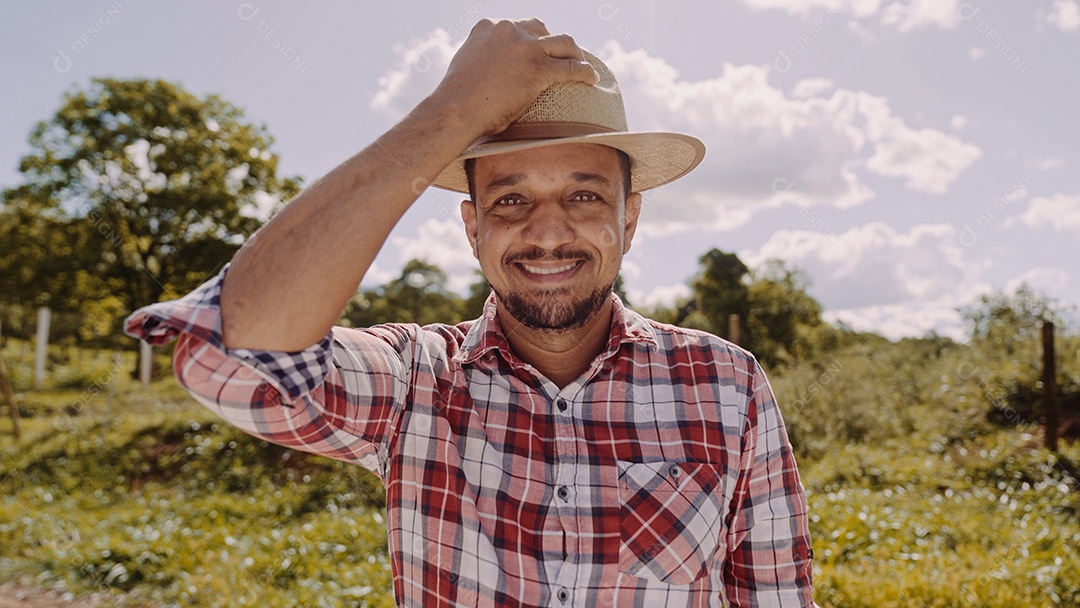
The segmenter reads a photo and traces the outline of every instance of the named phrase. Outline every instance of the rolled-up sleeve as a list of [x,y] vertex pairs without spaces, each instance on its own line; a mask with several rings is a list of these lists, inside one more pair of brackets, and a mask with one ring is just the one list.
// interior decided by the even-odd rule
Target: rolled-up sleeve
[[812,599],[812,551],[808,525],[807,502],[783,421],[768,382],[760,367],[755,365],[754,384],[748,408],[739,478],[732,503],[733,521],[729,531],[729,553],[724,567],[727,599],[732,606],[802,607],[815,605]]
[[129,335],[159,346],[177,338],[173,367],[181,384],[200,403],[244,431],[277,444],[359,464],[384,478],[390,439],[407,399],[411,356],[415,338],[409,325],[389,325],[360,330],[336,327],[319,342],[304,350],[292,352],[224,348],[221,330],[220,293],[228,268],[181,299],[140,308],[125,321],[125,330]]

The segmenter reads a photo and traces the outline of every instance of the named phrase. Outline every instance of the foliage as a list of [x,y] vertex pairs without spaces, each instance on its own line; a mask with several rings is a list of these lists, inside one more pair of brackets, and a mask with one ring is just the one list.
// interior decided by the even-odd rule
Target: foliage
[[764,363],[774,365],[793,362],[798,359],[810,359],[834,330],[821,321],[821,305],[805,292],[809,282],[803,274],[786,268],[781,262],[774,260],[755,270],[752,274],[753,279],[747,288],[746,298],[748,311],[747,324],[753,352]]
[[[242,111],[213,94],[200,99],[173,83],[162,81],[105,79],[94,79],[87,89],[70,91],[53,117],[36,125],[30,136],[31,153],[20,161],[23,184],[4,193],[0,241],[0,273],[6,285],[0,304],[48,305],[58,310],[80,310],[90,319],[99,314],[113,319],[145,304],[183,295],[225,263],[246,237],[255,231],[269,208],[298,192],[299,180],[277,176],[277,157],[271,150],[273,139],[265,128],[245,122]],[[111,335],[111,331],[90,330],[91,335]]]
[[[714,248],[699,258],[700,271],[691,281],[692,296],[677,304],[674,309],[645,311],[657,321],[703,330],[735,342],[751,351],[768,369],[789,364],[799,359],[806,359],[835,347],[839,338],[835,329],[822,322],[820,304],[807,294],[808,281],[804,274],[788,268],[779,260],[771,260],[751,271],[734,253],[724,252]],[[738,336],[731,334],[730,315],[739,315]]]
[[1080,360],[1080,340],[1075,339],[1072,328],[1064,320],[1067,310],[1024,284],[1011,293],[995,292],[981,296],[976,303],[959,310],[970,325],[970,336],[974,354],[969,364],[969,371],[977,370],[984,383],[984,390],[990,397],[992,407],[987,411],[992,420],[1005,423],[1040,420],[1042,416],[1042,368],[1043,360],[1042,329],[1044,320],[1055,323],[1055,351],[1057,361],[1064,363],[1057,366],[1056,382],[1059,389],[1059,400],[1063,410],[1080,406],[1080,369],[1070,363]]
[[735,254],[723,252],[714,248],[707,252],[698,259],[702,271],[690,282],[694,298],[687,308],[688,314],[682,319],[678,319],[678,324],[706,331],[727,339],[734,339],[729,332],[729,315],[736,314],[740,316],[740,333],[749,339],[746,331],[749,308],[747,280],[749,276],[749,269]]
[[354,327],[367,327],[386,322],[415,323],[422,325],[433,323],[453,323],[464,319],[464,300],[447,289],[447,277],[444,271],[429,262],[414,259],[406,263],[399,277],[378,288],[361,291],[348,305],[343,315],[343,321]]
[[[0,467],[5,479],[0,497],[0,579],[32,574],[40,585],[60,585],[75,592],[110,590],[134,605],[393,606],[380,483],[358,467],[277,447],[239,432],[189,400],[174,380],[161,381],[149,392],[114,371],[130,361],[114,362],[112,353],[63,349],[57,358],[94,380],[90,388],[19,393],[24,412],[24,439],[15,446],[0,419]],[[1080,461],[1080,444],[1065,443],[1059,456],[1042,449],[1037,426],[998,428],[977,415],[988,405],[983,371],[973,372],[965,365],[980,356],[974,346],[933,338],[890,341],[871,334],[840,333],[835,351],[819,361],[797,361],[773,371],[771,379],[795,446],[808,496],[815,553],[816,599],[821,606],[940,606],[945,607],[1080,606],[1080,486],[1066,471],[1066,463]],[[14,340],[1,355],[24,375],[33,352]]]

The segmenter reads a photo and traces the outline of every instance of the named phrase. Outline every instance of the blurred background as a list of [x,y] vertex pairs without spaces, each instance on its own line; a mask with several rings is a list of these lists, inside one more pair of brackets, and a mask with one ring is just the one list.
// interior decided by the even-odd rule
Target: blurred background
[[[493,1],[376,3],[194,2],[173,5],[116,0],[60,3],[13,2],[0,7],[0,568],[0,597],[91,605],[392,605],[380,485],[359,467],[282,450],[228,428],[188,398],[171,377],[168,347],[152,353],[121,333],[121,320],[137,307],[182,295],[219,271],[241,244],[296,193],[379,136],[433,89],[477,19],[535,16],[599,55],[620,78],[632,130],[684,130],[706,141],[708,157],[691,176],[647,194],[641,225],[616,287],[625,302],[658,320],[711,331],[753,350],[767,368],[784,413],[810,499],[820,605],[1080,606],[1080,535],[1076,438],[1080,431],[1080,178],[1080,88],[1073,72],[1080,48],[1080,4],[1075,0],[1039,0],[1028,3],[897,0],[740,0],[725,3],[553,2],[532,6]],[[475,317],[488,291],[464,236],[456,194],[431,189],[406,213],[340,321],[360,327],[384,321],[451,322]]]

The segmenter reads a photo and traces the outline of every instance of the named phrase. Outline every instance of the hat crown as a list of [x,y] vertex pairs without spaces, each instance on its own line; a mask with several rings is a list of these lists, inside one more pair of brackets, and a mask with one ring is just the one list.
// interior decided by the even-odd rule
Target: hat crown
[[583,51],[584,58],[598,72],[599,80],[594,86],[575,81],[559,82],[545,89],[537,98],[512,124],[572,122],[601,126],[606,130],[626,132],[628,128],[621,90],[612,71],[598,58],[587,51]]
[[679,133],[663,132],[629,133],[621,90],[612,71],[594,55],[583,50],[583,58],[598,72],[599,78],[595,86],[576,81],[557,83],[547,88],[504,130],[481,137],[469,146],[436,177],[432,185],[461,193],[469,193],[469,182],[465,167],[466,160],[559,144],[600,144],[620,150],[630,158],[632,190],[642,191],[668,183],[686,174],[700,163],[705,153],[704,144],[695,137]]

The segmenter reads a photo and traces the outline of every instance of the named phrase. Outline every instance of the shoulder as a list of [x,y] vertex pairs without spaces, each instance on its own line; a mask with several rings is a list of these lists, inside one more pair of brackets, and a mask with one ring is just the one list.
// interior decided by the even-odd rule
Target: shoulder
[[730,365],[755,373],[759,366],[755,356],[748,350],[709,332],[672,325],[641,317],[654,334],[659,350],[672,356],[680,355],[723,365]]

